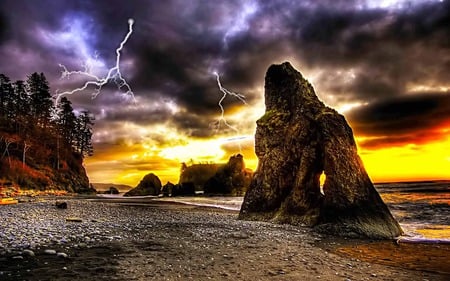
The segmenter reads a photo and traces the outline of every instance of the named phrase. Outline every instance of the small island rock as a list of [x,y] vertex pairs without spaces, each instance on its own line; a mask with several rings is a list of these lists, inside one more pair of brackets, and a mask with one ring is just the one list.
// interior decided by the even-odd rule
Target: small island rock
[[224,165],[218,169],[214,176],[207,180],[204,186],[204,193],[208,195],[219,194],[224,195],[243,196],[245,193],[250,183],[252,175],[252,171],[245,168],[245,165],[243,157],[241,154],[237,154],[230,157],[229,161]]
[[126,193],[125,192],[124,196],[144,196],[151,195],[156,196],[160,194],[162,185],[160,180],[155,174],[151,173],[144,176],[144,177],[137,186]]

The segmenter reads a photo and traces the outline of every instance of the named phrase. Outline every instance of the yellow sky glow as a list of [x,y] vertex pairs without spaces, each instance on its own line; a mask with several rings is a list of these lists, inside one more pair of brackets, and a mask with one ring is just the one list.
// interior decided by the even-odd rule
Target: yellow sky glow
[[[122,124],[123,130],[129,132],[131,138],[115,144],[94,143],[95,155],[85,160],[88,175],[91,182],[118,183],[136,186],[143,176],[151,172],[159,176],[164,185],[167,181],[174,183],[178,182],[181,163],[204,163],[208,162],[225,163],[232,154],[243,153],[246,166],[252,170],[256,169],[258,161],[254,152],[254,133],[257,119],[264,114],[264,106],[261,98],[256,105],[242,107],[238,110],[230,110],[226,111],[228,122],[239,129],[239,134],[230,133],[226,134],[219,130],[211,139],[199,139],[181,133],[167,124],[163,124],[148,126],[141,126],[129,123]],[[450,128],[446,126],[440,131],[445,138],[438,141],[434,140],[419,144],[407,144],[390,147],[382,146],[370,150],[359,146],[359,152],[370,178],[375,182],[429,180],[450,179]],[[356,108],[367,104],[358,103],[338,104],[333,105],[343,114]],[[355,136],[356,141],[361,143],[369,137]],[[102,132],[97,135],[102,139]]]
[[368,172],[371,179],[375,182],[404,181],[425,180],[446,179],[450,179],[450,133],[445,140],[437,142],[431,142],[421,145],[410,144],[400,147],[388,147],[370,151],[360,150],[360,155]]
[[[88,158],[86,164],[91,182],[109,182],[129,184],[134,187],[146,173],[152,172],[158,175],[164,184],[168,181],[177,184],[181,162],[189,163],[192,159],[195,163],[204,162],[225,162],[232,153],[223,148],[227,139],[212,139],[210,140],[192,140],[187,144],[157,149],[144,145],[137,145],[129,147],[114,148],[106,155]],[[366,150],[359,148],[359,153],[369,175],[374,182],[405,181],[442,179],[450,179],[450,134],[444,141],[427,143],[422,145],[411,144],[399,147],[387,147],[374,150]],[[242,152],[245,158],[246,166],[254,171],[257,166],[257,160],[252,147],[246,147]],[[247,136],[246,143],[251,136]],[[237,146],[235,153],[239,153]],[[140,163],[144,163],[141,168]]]

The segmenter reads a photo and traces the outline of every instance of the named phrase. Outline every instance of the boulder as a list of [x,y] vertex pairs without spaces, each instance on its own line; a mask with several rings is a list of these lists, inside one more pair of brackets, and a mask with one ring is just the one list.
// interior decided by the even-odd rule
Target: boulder
[[[287,62],[280,65],[270,65],[265,78],[265,96],[266,112],[257,122],[255,138],[255,150],[259,163],[243,202],[239,215],[239,219],[271,221],[312,226],[327,233],[354,237],[385,238],[393,238],[402,234],[402,230],[375,189],[358,154],[352,130],[343,116],[323,104],[317,97],[311,84]],[[326,176],[322,195],[319,179],[322,173]]]
[[151,195],[156,196],[160,194],[161,188],[161,181],[155,174],[151,173],[144,176],[144,177],[137,186],[126,193],[125,192],[124,196],[144,196]]
[[57,201],[55,203],[56,208],[61,209],[67,209],[68,205],[67,206],[67,202],[63,202]]

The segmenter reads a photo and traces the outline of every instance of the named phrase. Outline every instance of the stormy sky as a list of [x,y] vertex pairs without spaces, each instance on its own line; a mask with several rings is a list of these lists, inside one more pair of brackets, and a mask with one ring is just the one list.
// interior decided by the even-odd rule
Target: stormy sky
[[[320,99],[344,114],[354,129],[360,149],[366,154],[388,147],[400,148],[412,144],[417,150],[431,143],[450,143],[450,1],[428,0],[407,1],[401,0],[348,0],[298,1],[286,0],[262,1],[219,1],[185,0],[153,1],[149,0],[111,1],[50,1],[2,0],[0,4],[0,71],[14,80],[22,79],[34,72],[44,72],[50,82],[52,91],[67,91],[81,86],[85,81],[82,75],[61,79],[61,63],[71,70],[82,70],[87,63],[96,75],[105,75],[116,59],[116,49],[128,30],[128,18],[134,18],[133,32],[121,52],[121,73],[134,91],[135,102],[128,98],[112,83],[105,86],[98,97],[92,100],[93,88],[69,97],[77,109],[89,109],[96,117],[94,141],[95,155],[86,162],[92,181],[119,181],[132,183],[151,170],[173,181],[180,162],[189,160],[208,161],[226,160],[232,153],[243,152],[250,162],[255,161],[252,151],[255,122],[264,111],[263,86],[265,72],[270,64],[290,61],[313,85]],[[228,97],[224,100],[225,118],[238,132],[218,122],[220,115],[218,104],[221,95],[213,72],[219,73],[223,87],[246,96],[246,105],[236,98]]]

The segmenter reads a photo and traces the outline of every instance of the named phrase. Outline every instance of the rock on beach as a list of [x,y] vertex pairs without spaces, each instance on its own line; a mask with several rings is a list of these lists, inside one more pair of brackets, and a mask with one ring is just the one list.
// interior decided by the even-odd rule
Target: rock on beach
[[[266,112],[257,122],[255,138],[255,150],[259,163],[241,208],[239,219],[270,221],[293,224],[314,226],[322,231],[336,235],[389,239],[400,236],[403,232],[375,189],[358,154],[352,130],[343,116],[333,109],[326,106],[317,97],[311,84],[286,61],[284,64],[270,66],[265,76],[265,98]],[[326,176],[322,194],[319,180],[322,173]]]

